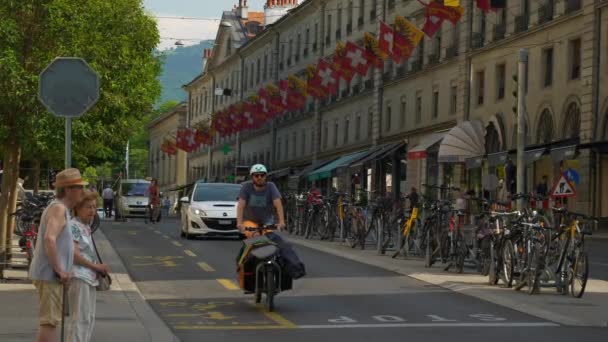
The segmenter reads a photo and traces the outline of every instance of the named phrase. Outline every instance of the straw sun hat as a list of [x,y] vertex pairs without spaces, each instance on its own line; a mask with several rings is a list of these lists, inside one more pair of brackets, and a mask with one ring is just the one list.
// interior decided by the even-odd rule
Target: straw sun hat
[[62,188],[70,186],[76,186],[80,185],[84,186],[88,185],[88,182],[84,181],[79,170],[75,168],[70,168],[59,172],[56,176],[55,182],[53,184],[55,188]]

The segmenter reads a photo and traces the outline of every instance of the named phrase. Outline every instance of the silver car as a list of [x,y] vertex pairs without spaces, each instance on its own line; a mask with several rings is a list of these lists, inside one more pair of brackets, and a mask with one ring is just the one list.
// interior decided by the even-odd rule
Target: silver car
[[142,179],[126,179],[119,182],[118,188],[116,192],[115,201],[115,220],[124,220],[128,217],[142,218],[147,219],[148,195],[148,189],[150,185],[149,181]]

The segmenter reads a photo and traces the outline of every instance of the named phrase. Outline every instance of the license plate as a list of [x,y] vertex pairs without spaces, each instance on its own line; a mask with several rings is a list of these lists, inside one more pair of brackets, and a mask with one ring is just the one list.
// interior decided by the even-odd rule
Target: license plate
[[219,220],[219,224],[224,225],[228,225],[232,224],[232,221],[228,220]]

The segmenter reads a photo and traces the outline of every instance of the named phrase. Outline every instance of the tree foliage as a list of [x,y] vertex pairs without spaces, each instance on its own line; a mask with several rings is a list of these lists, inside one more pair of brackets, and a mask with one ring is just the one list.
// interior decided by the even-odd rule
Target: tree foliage
[[57,56],[75,56],[84,58],[101,77],[101,99],[92,110],[73,122],[73,159],[76,166],[93,165],[108,161],[116,161],[123,158],[125,141],[136,132],[145,116],[152,112],[152,107],[160,93],[160,85],[157,78],[161,70],[160,60],[152,53],[159,40],[159,34],[155,20],[144,12],[141,0],[87,0],[83,1],[63,0],[6,0],[0,2],[0,86],[0,145],[5,145],[7,141],[16,139],[23,148],[25,158],[41,157],[61,166],[63,158],[64,122],[50,114],[37,102],[38,74]]

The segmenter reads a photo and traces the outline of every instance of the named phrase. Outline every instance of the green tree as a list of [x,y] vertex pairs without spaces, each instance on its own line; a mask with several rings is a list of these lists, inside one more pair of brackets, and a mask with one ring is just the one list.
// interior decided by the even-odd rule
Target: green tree
[[3,229],[0,241],[0,263],[6,247],[13,222],[8,219],[7,210],[14,210],[16,180],[19,175],[20,158],[37,158],[48,161],[57,166],[61,163],[64,143],[63,121],[47,113],[37,100],[38,75],[48,63],[58,56],[76,56],[84,58],[99,74],[101,81],[101,99],[93,109],[73,123],[73,158],[75,166],[100,164],[105,161],[117,161],[122,159],[120,153],[128,137],[132,135],[146,114],[152,112],[152,107],[161,92],[157,78],[161,69],[161,61],[152,53],[160,40],[156,21],[144,12],[142,0],[88,0],[84,1],[62,0],[5,0],[0,3],[0,152],[3,156],[4,173],[0,203],[0,225]]

